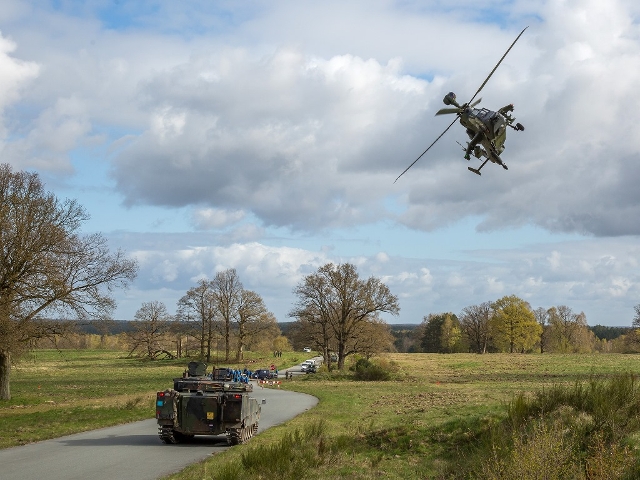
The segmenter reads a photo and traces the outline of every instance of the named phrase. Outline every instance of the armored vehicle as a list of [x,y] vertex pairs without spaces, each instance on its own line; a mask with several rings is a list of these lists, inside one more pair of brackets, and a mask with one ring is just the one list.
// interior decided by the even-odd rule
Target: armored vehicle
[[198,435],[219,435],[226,434],[228,442],[233,445],[245,442],[257,432],[261,409],[256,399],[249,396],[253,389],[251,384],[229,381],[228,369],[215,369],[210,376],[206,374],[206,364],[199,362],[190,362],[182,378],[174,378],[174,388],[157,393],[156,406],[156,417],[159,429],[159,437],[165,444],[175,444]]

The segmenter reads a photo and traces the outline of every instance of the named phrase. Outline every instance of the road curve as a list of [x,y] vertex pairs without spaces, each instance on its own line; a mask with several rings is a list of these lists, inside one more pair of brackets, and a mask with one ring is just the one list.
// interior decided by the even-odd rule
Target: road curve
[[[189,444],[165,445],[158,438],[156,420],[152,419],[67,436],[23,446],[0,450],[0,477],[9,480],[30,480],[35,479],[58,480],[69,480],[74,479],[111,480],[119,478],[155,479],[180,470],[188,465],[228,448],[225,436],[197,437]],[[259,431],[284,422],[317,405],[317,399],[309,395],[270,388],[255,387],[252,397],[263,403]]]

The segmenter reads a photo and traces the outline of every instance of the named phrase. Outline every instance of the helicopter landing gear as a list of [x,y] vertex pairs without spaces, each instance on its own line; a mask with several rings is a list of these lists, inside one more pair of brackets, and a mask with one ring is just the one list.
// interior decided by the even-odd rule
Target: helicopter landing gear
[[[466,160],[470,160],[470,156],[473,151],[475,156],[479,158],[475,153],[479,152],[477,144],[482,140],[483,136],[482,132],[477,132],[471,139],[468,143],[466,148],[464,157]],[[466,131],[469,133],[469,130]]]
[[471,167],[468,167],[468,170],[480,176],[481,175],[480,171],[489,160],[488,157],[480,166],[479,168],[475,169]]
[[511,128],[517,131],[523,131],[525,130],[524,126],[520,123],[516,123],[516,125],[515,126],[511,125],[509,125]]

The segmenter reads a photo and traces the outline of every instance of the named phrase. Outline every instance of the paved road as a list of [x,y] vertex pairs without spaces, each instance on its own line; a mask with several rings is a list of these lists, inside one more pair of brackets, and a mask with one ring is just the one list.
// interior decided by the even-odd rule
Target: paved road
[[[156,419],[142,421],[68,436],[24,446],[0,450],[0,478],[4,480],[75,480],[111,480],[123,478],[138,479],[155,479],[180,470],[190,464],[228,448],[225,436],[215,437],[211,436],[195,437],[194,441],[187,444],[163,445],[157,435]],[[317,399],[309,395],[275,389],[263,389],[256,387],[252,395],[260,404],[264,398],[266,404],[261,404],[262,410],[259,431],[284,422],[316,405]]]
[[[287,371],[291,375],[305,375],[306,373],[301,370],[302,363],[297,365],[296,365],[280,371],[278,377],[280,379],[284,378]],[[316,356],[311,358],[308,360],[313,360],[319,367],[323,362],[323,356]]]

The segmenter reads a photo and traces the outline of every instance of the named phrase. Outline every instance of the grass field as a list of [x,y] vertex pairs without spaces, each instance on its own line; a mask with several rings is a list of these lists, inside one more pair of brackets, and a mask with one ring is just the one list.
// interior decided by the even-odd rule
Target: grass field
[[[148,361],[126,357],[126,353],[101,350],[36,350],[27,355],[11,371],[11,401],[0,401],[0,449],[69,434],[153,417],[155,413],[154,405],[156,392],[172,386],[172,378],[181,376],[189,360],[174,360]],[[275,363],[278,368],[301,361],[305,358],[291,352],[278,359],[271,358],[269,354],[256,354],[248,352],[246,360],[249,368],[259,368]]]
[[[635,374],[640,372],[640,358],[634,355],[553,355],[393,354],[382,360],[394,373],[392,381],[360,382],[328,374],[306,375],[283,383],[283,388],[309,393],[321,399],[317,407],[285,424],[265,431],[245,445],[240,445],[174,475],[170,479],[239,478],[254,458],[268,458],[250,478],[410,478],[443,478],[456,465],[469,461],[478,438],[506,416],[506,406],[521,392],[534,392],[560,385],[570,386],[596,378],[607,379],[625,372]],[[36,351],[14,368],[12,375],[12,401],[0,403],[0,420],[5,427],[0,432],[0,446],[5,447],[119,423],[153,417],[154,393],[171,385],[171,379],[184,369],[185,361],[164,361],[148,362],[124,358],[124,353],[97,351]],[[276,361],[280,369],[305,359],[305,355],[288,353]],[[267,355],[258,356],[256,367],[271,364],[274,359]]]

